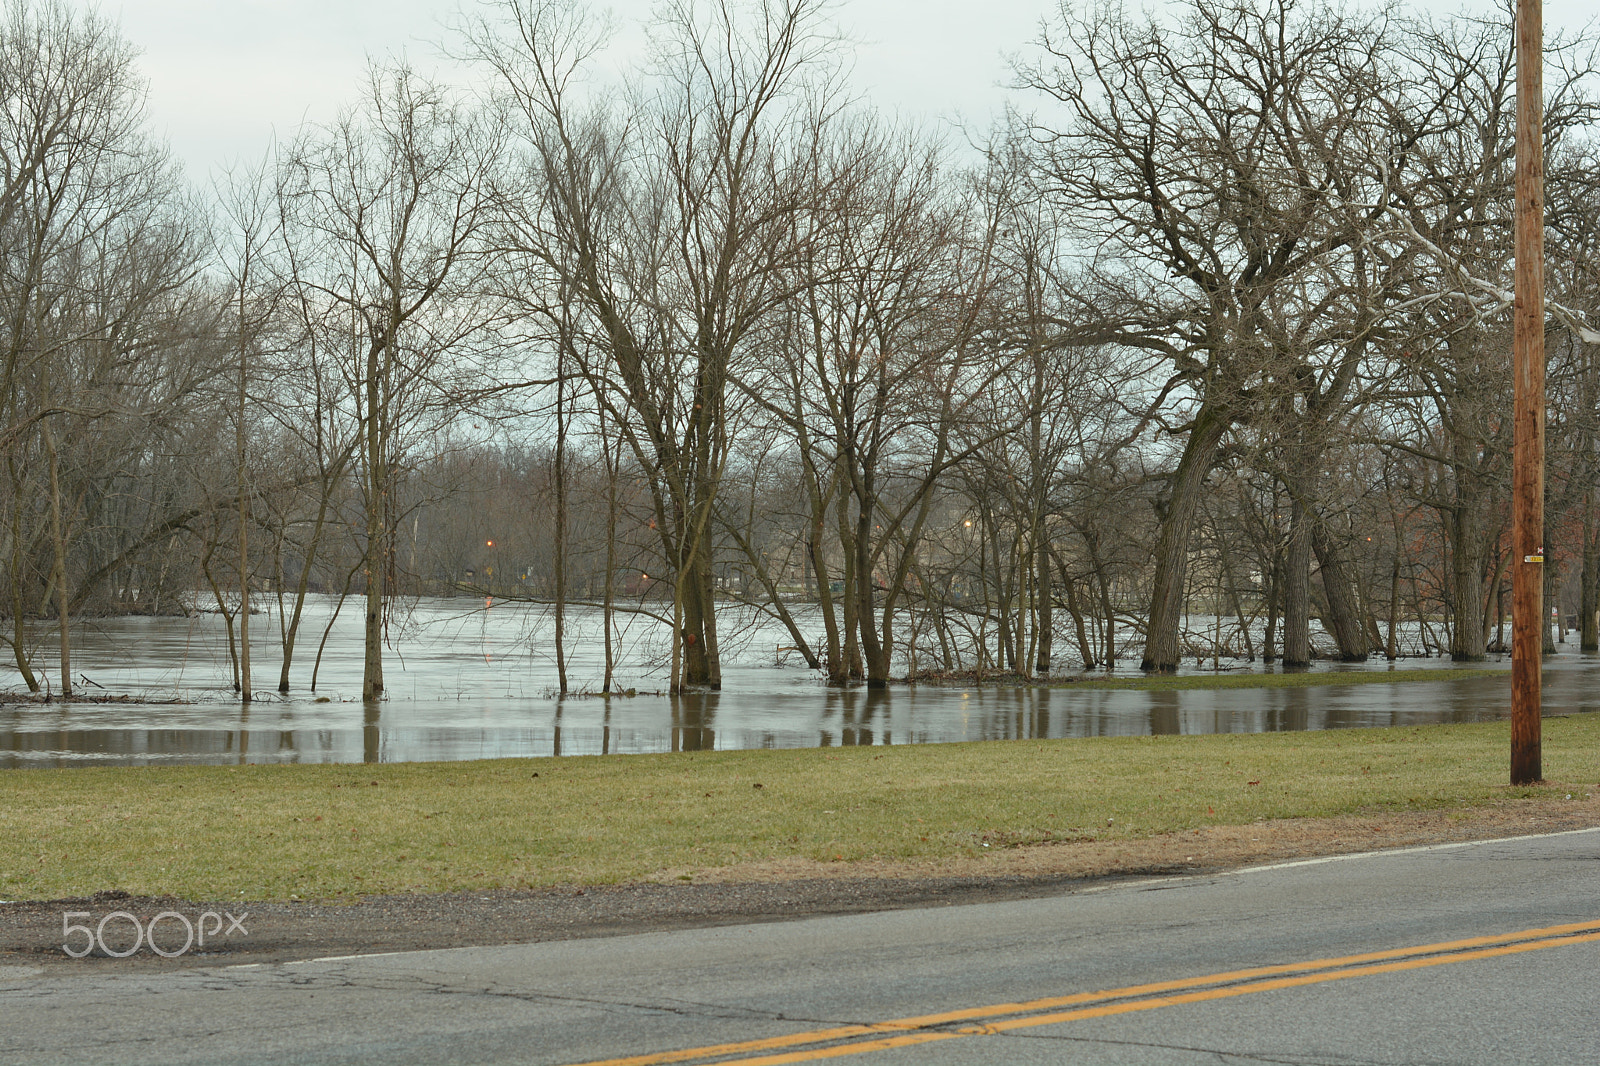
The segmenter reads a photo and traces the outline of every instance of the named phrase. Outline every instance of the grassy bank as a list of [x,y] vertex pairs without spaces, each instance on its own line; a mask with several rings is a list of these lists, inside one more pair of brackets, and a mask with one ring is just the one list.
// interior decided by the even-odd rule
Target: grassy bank
[[[820,860],[935,859],[1042,841],[1131,838],[1207,825],[1380,810],[1466,807],[1550,790],[1506,788],[1508,725],[1487,723],[1413,728],[1222,736],[1107,738],[938,745],[409,764],[24,770],[0,773],[0,898],[77,896],[108,888],[195,898],[346,898],[371,893],[616,882],[650,877],[660,871],[795,856]],[[1569,784],[1600,782],[1600,714],[1545,721],[1546,776]]]

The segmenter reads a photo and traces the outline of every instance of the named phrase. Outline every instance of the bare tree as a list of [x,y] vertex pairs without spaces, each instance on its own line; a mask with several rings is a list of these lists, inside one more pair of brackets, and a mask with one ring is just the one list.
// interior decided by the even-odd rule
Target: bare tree
[[1093,281],[1078,309],[1089,337],[1157,354],[1171,366],[1156,403],[1184,448],[1158,506],[1160,520],[1143,669],[1168,672],[1176,667],[1190,534],[1203,485],[1232,426],[1256,413],[1256,393],[1282,363],[1270,326],[1273,303],[1364,232],[1348,198],[1363,193],[1340,180],[1348,132],[1367,122],[1380,27],[1330,8],[1199,0],[1170,28],[1104,8],[1081,17],[1067,17],[1042,39],[1049,61],[1021,70],[1023,84],[1065,106],[1065,122],[1034,118],[1042,182],[1072,216],[1079,237],[1092,252]]
[[[818,181],[828,191],[824,209],[808,220],[790,310],[795,320],[776,337],[775,362],[764,375],[741,382],[746,391],[801,439],[814,516],[829,497],[823,479],[835,486],[839,537],[845,564],[846,626],[859,633],[868,686],[883,687],[889,681],[895,611],[907,595],[921,540],[950,469],[1011,427],[974,417],[985,409],[984,392],[1020,355],[1000,348],[988,334],[996,213],[983,214],[971,188],[959,196],[947,194],[940,156],[904,134],[865,124],[834,144],[835,157],[826,157]],[[847,674],[829,635],[830,676]],[[821,557],[814,558],[821,584]]]
[[[70,616],[103,572],[72,573],[72,541],[82,530],[78,512],[126,453],[90,457],[90,437],[134,443],[106,428],[106,422],[146,419],[192,387],[196,377],[164,361],[177,350],[168,328],[181,307],[174,295],[194,274],[194,246],[174,173],[163,149],[143,133],[143,85],[134,68],[134,50],[98,15],[77,16],[63,3],[11,0],[0,14],[0,79],[8,100],[0,115],[0,425],[8,488],[9,643],[25,685],[39,689],[29,662],[26,618],[53,597],[60,652],[60,688],[72,693]],[[34,549],[41,539],[48,545],[44,582],[35,580]]]
[[498,16],[468,24],[469,51],[493,69],[519,121],[527,151],[522,183],[508,197],[504,243],[515,251],[527,315],[554,324],[578,306],[584,340],[573,348],[589,390],[650,480],[663,561],[674,589],[673,685],[721,685],[714,600],[712,515],[727,454],[729,382],[748,338],[781,297],[779,267],[794,256],[792,216],[804,207],[805,168],[822,106],[806,95],[808,72],[823,65],[831,44],[812,0],[769,0],[746,14],[730,3],[667,5],[653,25],[657,58],[634,102],[619,115],[612,100],[582,102],[573,81],[606,39],[604,29],[580,9],[534,0],[506,0],[493,6]]
[[382,651],[394,562],[397,480],[405,465],[407,443],[427,422],[448,417],[470,395],[491,385],[475,356],[490,313],[477,280],[486,263],[481,238],[488,216],[491,170],[498,150],[493,128],[440,88],[403,66],[372,69],[364,102],[329,128],[309,133],[292,146],[283,162],[291,283],[319,312],[316,324],[344,342],[323,341],[325,348],[340,352],[348,413],[357,430],[364,518],[365,638],[363,699],[378,699],[384,692]]

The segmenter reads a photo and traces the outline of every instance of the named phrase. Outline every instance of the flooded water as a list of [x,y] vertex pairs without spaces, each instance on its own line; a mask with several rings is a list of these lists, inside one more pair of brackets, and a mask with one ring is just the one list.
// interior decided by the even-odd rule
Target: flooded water
[[[360,702],[361,628],[359,605],[351,602],[333,622],[314,693],[309,686],[318,641],[333,615],[330,604],[316,603],[303,623],[288,696],[275,692],[281,658],[276,614],[251,619],[256,702],[242,707],[232,690],[223,624],[216,615],[104,620],[77,633],[73,663],[80,690],[186,701],[166,704],[14,704],[0,707],[0,767],[237,762],[377,762],[701,750],[928,743],[1017,738],[1278,731],[1497,719],[1508,715],[1508,685],[1500,678],[1406,684],[1219,691],[1146,692],[1024,688],[897,687],[884,691],[830,689],[795,655],[778,650],[790,641],[779,625],[725,615],[723,691],[667,697],[664,628],[637,617],[620,636],[615,688],[635,695],[557,697],[551,619],[542,608],[446,599],[420,602],[393,631],[385,665],[389,697],[376,705]],[[1565,646],[1546,668],[1546,713],[1600,711],[1600,658]],[[604,667],[599,612],[577,610],[568,617],[569,679],[573,691],[598,690]],[[1321,666],[1320,670],[1387,670],[1387,662]],[[1437,659],[1406,659],[1401,667],[1452,665]],[[13,669],[0,686],[20,686]]]

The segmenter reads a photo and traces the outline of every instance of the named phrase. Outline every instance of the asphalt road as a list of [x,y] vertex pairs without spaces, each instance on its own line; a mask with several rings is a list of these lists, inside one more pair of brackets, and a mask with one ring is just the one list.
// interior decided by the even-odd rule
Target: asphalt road
[[1600,829],[1551,836],[1410,850],[1089,889],[1042,899],[518,946],[460,949],[240,967],[77,975],[18,967],[0,969],[0,1063],[327,1064],[571,1063],[632,1057],[634,1063],[801,1062],[841,1056],[864,1066],[964,1063],[1396,1063],[1600,1064]]

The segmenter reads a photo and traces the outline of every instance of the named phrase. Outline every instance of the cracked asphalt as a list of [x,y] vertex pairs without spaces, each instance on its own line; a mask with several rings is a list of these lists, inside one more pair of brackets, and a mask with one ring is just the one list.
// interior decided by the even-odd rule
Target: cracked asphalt
[[[1600,919],[1600,830],[1385,853],[1227,873],[1078,886],[1052,896],[495,947],[465,947],[350,958],[160,969],[101,965],[81,971],[24,962],[0,964],[0,1063],[409,1064],[569,1063],[787,1036],[800,1032],[1314,960]],[[1040,1025],[1001,1034],[967,1035],[851,1056],[860,1064],[1009,1063],[1582,1064],[1600,1060],[1600,939],[1532,951]]]

